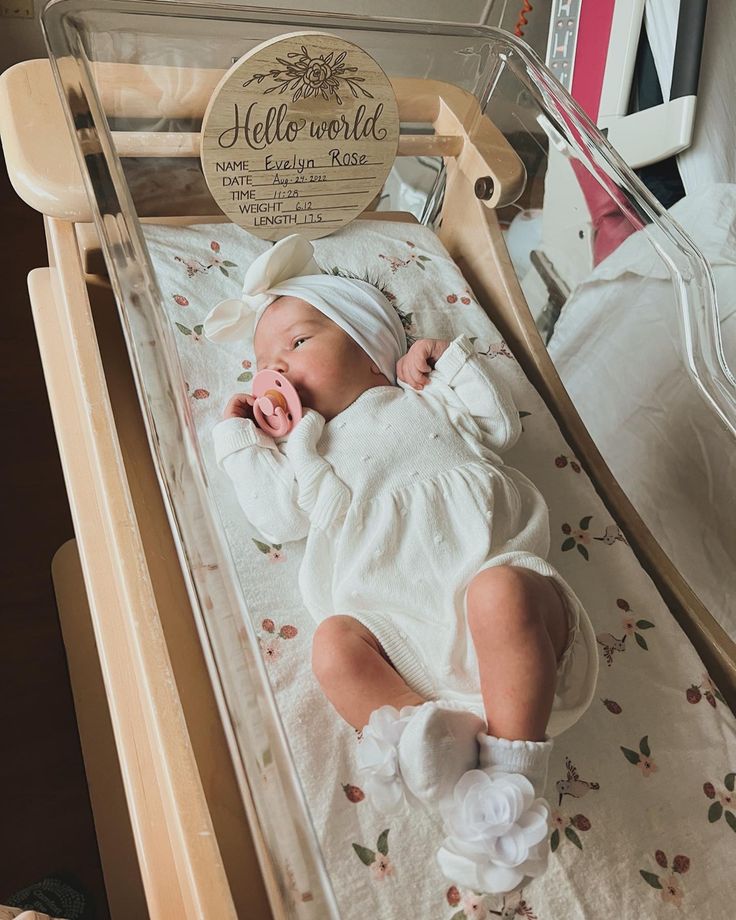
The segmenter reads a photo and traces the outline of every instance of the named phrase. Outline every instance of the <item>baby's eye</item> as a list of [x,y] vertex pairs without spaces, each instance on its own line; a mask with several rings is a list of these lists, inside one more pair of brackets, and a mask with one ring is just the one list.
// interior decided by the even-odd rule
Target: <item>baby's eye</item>
[[302,344],[307,341],[307,337],[301,337],[294,340],[293,347],[295,349],[299,347]]

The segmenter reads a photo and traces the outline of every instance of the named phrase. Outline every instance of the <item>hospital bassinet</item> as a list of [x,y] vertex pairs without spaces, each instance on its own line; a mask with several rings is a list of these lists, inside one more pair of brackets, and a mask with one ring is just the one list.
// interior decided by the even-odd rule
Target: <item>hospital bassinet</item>
[[[662,915],[682,898],[715,916],[728,911],[730,879],[705,856],[732,847],[735,674],[734,645],[665,556],[611,475],[562,386],[524,301],[501,231],[510,207],[538,196],[549,144],[557,144],[608,191],[672,279],[671,302],[704,394],[721,410],[724,402],[708,363],[706,319],[714,307],[707,265],[524,46],[492,29],[183,4],[62,0],[49,6],[44,17],[61,106],[46,62],[19,65],[4,75],[0,127],[12,181],[21,196],[45,215],[51,265],[29,279],[34,312],[74,520],[85,591],[71,546],[57,556],[55,576],[73,675],[106,694],[76,694],[81,723],[103,725],[97,744],[85,738],[85,754],[108,889],[122,916],[187,917],[268,916],[464,916],[470,896],[442,882],[432,864],[438,829],[427,822],[383,824],[355,784],[351,737],[320,702],[308,671],[309,626],[293,590],[299,547],[267,545],[249,533],[222,499],[205,438],[221,397],[249,375],[247,354],[200,355],[201,279],[214,300],[264,244],[220,218],[196,166],[197,134],[209,96],[229,64],[255,45],[286,32],[318,29],[343,37],[369,51],[393,81],[402,125],[398,154],[442,162],[419,214],[379,209],[316,244],[318,260],[358,273],[380,267],[418,335],[468,332],[513,388],[526,433],[508,460],[540,485],[552,509],[553,559],[593,612],[603,665],[598,700],[578,727],[560,740],[549,774],[556,811],[552,868],[519,898],[488,900],[485,910],[533,916]],[[120,773],[101,764],[113,735]],[[90,621],[100,666],[77,650],[90,644]]]

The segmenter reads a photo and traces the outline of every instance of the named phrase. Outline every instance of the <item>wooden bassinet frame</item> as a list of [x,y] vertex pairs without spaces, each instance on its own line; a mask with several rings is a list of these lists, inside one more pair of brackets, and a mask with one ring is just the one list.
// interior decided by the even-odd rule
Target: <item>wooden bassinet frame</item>
[[[55,560],[54,573],[104,871],[113,916],[188,917],[286,917],[285,894],[278,887],[251,800],[242,800],[216,711],[219,690],[210,679],[211,663],[188,611],[189,601],[149,447],[127,355],[81,175],[48,62],[34,61],[15,66],[0,77],[0,127],[10,179],[21,197],[44,215],[50,267],[35,270],[28,279],[34,316],[75,527],[76,546],[65,546]],[[517,199],[525,180],[523,166],[497,129],[480,113],[476,99],[456,87],[425,80],[394,80],[402,121],[431,125],[435,134],[402,137],[399,154],[444,156],[447,180],[438,235],[544,400],[638,558],[734,711],[736,703],[736,646],[698,600],[643,523],[601,457],[562,384],[536,328],[507,252],[493,207]],[[148,114],[169,79],[177,90],[164,114],[180,118],[200,116],[222,72],[95,64],[102,103],[135,118]],[[197,136],[128,132],[114,136],[120,155],[192,156]],[[206,222],[211,216],[160,218],[163,223]],[[85,141],[88,153],[99,149],[96,135]],[[382,212],[361,217],[412,219]],[[41,128],[46,143],[36,143]]]

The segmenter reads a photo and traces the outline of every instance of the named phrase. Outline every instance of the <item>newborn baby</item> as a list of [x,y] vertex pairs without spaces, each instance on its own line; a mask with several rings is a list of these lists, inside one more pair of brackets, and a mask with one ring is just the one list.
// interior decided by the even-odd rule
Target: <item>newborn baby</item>
[[367,282],[321,274],[308,241],[292,235],[261,255],[247,272],[242,299],[220,303],[205,321],[205,333],[214,341],[240,340],[253,331],[257,368],[278,371],[293,384],[306,411],[288,437],[274,440],[254,426],[251,394],[233,396],[213,434],[217,461],[233,482],[239,502],[252,525],[271,543],[307,538],[299,582],[305,605],[317,622],[311,661],[316,679],[339,715],[363,735],[357,751],[363,787],[379,809],[388,812],[419,801],[443,814],[447,836],[437,855],[442,871],[453,882],[479,891],[506,892],[545,870],[549,811],[542,797],[553,736],[576,722],[588,707],[595,688],[597,661],[593,629],[576,595],[545,558],[549,548],[548,510],[541,494],[523,474],[505,465],[499,455],[516,442],[522,428],[509,392],[463,334],[451,342],[423,339],[408,348],[400,318],[385,297]]

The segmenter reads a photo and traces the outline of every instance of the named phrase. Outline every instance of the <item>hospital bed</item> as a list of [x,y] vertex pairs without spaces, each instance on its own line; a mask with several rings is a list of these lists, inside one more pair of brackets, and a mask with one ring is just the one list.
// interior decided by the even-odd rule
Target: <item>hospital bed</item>
[[[735,646],[663,552],[617,483],[562,385],[533,321],[505,246],[497,214],[535,192],[528,136],[545,143],[538,117],[545,117],[588,170],[644,224],[642,244],[673,279],[669,304],[689,316],[712,306],[709,267],[684,234],[665,217],[536,58],[513,39],[487,28],[126,0],[98,4],[66,0],[50,5],[44,19],[53,62],[22,64],[3,75],[0,131],[13,186],[45,218],[50,262],[29,277],[34,316],[75,525],[76,542],[59,550],[54,573],[112,915],[167,917],[471,916],[484,910],[507,916],[663,916],[681,901],[717,916],[732,902],[728,866],[712,858],[733,839]],[[391,78],[402,125],[398,155],[442,157],[444,164],[421,216],[367,209],[356,221],[315,242],[318,262],[358,273],[378,266],[414,332],[427,336],[467,332],[515,393],[525,432],[508,460],[539,484],[551,508],[552,559],[582,598],[594,622],[601,653],[599,695],[587,716],[555,746],[548,793],[555,805],[550,871],[519,895],[472,905],[472,895],[445,882],[433,864],[439,829],[420,815],[385,823],[364,798],[355,777],[353,732],[340,725],[308,674],[310,624],[294,591],[300,545],[268,546],[243,525],[212,462],[207,435],[227,390],[247,381],[252,352],[208,350],[198,329],[204,303],[235,287],[242,267],[267,245],[219,216],[192,158],[208,98],[232,60],[267,39],[306,28],[344,37],[371,53]]]
[[[733,639],[736,634],[736,540],[732,458],[733,400],[727,395],[719,418],[700,411],[699,382],[687,376],[693,360],[679,346],[684,340],[676,331],[677,318],[668,307],[669,280],[637,258],[637,241],[626,241],[637,226],[588,174],[582,173],[553,135],[544,192],[533,221],[518,220],[511,232],[536,230],[532,263],[519,267],[522,284],[557,369],[580,414],[619,481],[662,546]],[[665,160],[666,171],[657,187],[674,202],[671,214],[691,236],[709,262],[717,289],[716,312],[701,319],[712,346],[708,362],[723,394],[734,393],[733,365],[736,359],[733,325],[732,269],[736,255],[731,247],[733,190],[726,184],[734,181],[724,166],[731,120],[722,107],[727,54],[716,36],[733,34],[733,17],[718,4],[711,4],[706,22],[706,2],[678,4],[677,0],[620,0],[602,4],[561,0],[552,7],[546,60],[632,168]],[[645,88],[631,86],[645,50],[651,58]],[[653,104],[628,114],[632,97]],[[652,272],[643,289],[635,279]],[[639,32],[645,25],[647,38],[643,47]],[[704,77],[698,81],[702,48]]]

